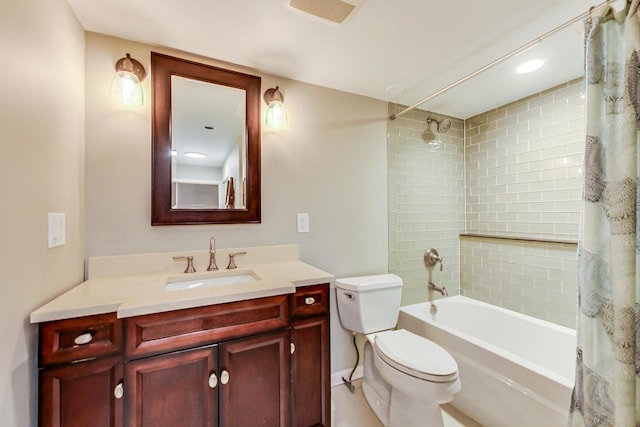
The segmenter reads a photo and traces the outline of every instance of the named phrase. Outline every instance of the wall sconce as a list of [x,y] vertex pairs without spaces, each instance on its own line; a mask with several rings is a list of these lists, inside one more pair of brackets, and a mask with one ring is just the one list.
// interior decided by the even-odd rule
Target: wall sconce
[[142,64],[138,61],[133,59],[128,52],[125,58],[119,59],[115,65],[116,74],[111,83],[110,94],[111,98],[119,101],[125,105],[133,105],[140,106],[144,104],[143,93],[141,83],[146,76],[146,72]]
[[427,125],[427,129],[422,133],[422,138],[428,145],[430,150],[438,150],[442,147],[442,142],[440,139],[440,133],[446,133],[450,128],[452,123],[450,119],[443,119],[440,121],[431,118],[427,118],[426,121]]
[[287,123],[287,114],[283,104],[283,96],[277,85],[275,88],[271,88],[266,90],[263,96],[263,98],[268,107],[266,113],[266,120],[265,118],[266,125],[275,128],[283,128]]

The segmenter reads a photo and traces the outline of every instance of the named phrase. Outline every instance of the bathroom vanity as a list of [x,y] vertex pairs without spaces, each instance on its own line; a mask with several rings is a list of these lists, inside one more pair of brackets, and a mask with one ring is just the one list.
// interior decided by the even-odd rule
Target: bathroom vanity
[[[329,289],[333,276],[297,260],[274,259],[253,264],[232,274],[228,271],[200,274],[201,279],[219,279],[217,285],[166,291],[179,274],[159,273],[91,279],[32,313],[32,322],[39,322],[39,426],[254,426],[330,426]],[[236,284],[231,278],[249,274],[256,279]],[[136,300],[143,292],[135,287],[147,288],[147,298]],[[119,288],[121,303],[114,309],[102,310],[116,304]],[[297,248],[284,247],[284,253],[297,252]],[[249,247],[248,254],[261,251]]]

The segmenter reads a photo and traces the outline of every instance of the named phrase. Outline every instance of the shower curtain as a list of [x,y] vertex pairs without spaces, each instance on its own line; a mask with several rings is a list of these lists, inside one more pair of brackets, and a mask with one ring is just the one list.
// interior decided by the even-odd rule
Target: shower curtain
[[576,379],[572,397],[569,420],[569,426],[600,426],[631,427],[640,426],[640,318],[639,314],[640,290],[640,225],[637,214],[640,201],[638,145],[640,141],[640,19],[638,15],[638,0],[627,1],[625,9],[617,12],[611,7],[602,8],[586,21],[585,36],[586,137],[582,223],[578,263],[579,303]]

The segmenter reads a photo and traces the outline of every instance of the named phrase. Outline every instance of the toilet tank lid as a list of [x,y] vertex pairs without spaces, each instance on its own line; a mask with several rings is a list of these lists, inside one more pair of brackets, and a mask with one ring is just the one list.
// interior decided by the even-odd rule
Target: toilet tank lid
[[384,288],[394,288],[402,286],[402,279],[398,276],[394,274],[382,274],[378,275],[374,275],[354,277],[335,279],[335,287],[355,292],[364,292]]

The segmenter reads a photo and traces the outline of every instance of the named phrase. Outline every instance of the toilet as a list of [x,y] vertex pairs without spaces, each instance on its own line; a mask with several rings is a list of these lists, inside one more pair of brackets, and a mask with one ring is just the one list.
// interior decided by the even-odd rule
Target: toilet
[[337,279],[335,283],[338,312],[342,326],[349,331],[366,335],[367,340],[364,347],[364,375],[362,389],[367,402],[382,424],[387,427],[411,427],[416,426],[443,427],[440,405],[451,401],[461,388],[457,363],[447,351],[434,342],[402,329],[395,329],[399,313],[402,288],[402,278],[392,274],[377,275]]

